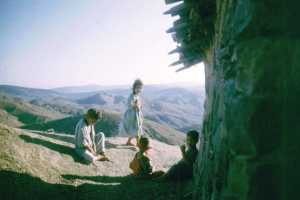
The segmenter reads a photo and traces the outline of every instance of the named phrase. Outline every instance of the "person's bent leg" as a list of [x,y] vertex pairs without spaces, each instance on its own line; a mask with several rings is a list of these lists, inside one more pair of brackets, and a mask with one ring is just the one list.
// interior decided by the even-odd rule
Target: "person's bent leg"
[[127,141],[126,145],[134,146],[133,142],[132,144],[132,139],[134,138],[130,137],[129,137]]
[[156,171],[151,174],[151,178],[154,179],[162,177],[165,173],[166,172],[159,170],[161,171]]
[[95,136],[96,153],[101,155],[102,156],[98,156],[97,159],[99,161],[110,161],[110,160],[105,154],[105,137],[104,133],[101,132],[99,133]]
[[95,157],[91,152],[86,149],[84,150],[78,150],[76,151],[79,156],[81,156],[85,160],[91,163],[93,163],[98,159],[96,155]]
[[101,133],[96,134],[95,138],[96,148],[96,152],[99,153],[105,153],[105,137],[104,133],[100,132]]
[[188,166],[187,164],[182,162],[178,162],[169,169],[163,176],[165,180],[176,181],[182,181],[187,179],[192,178],[192,172],[193,168]]
[[170,169],[162,176],[164,180],[170,181],[174,181],[178,180],[181,172],[182,165],[179,161],[179,163],[177,163],[170,167]]

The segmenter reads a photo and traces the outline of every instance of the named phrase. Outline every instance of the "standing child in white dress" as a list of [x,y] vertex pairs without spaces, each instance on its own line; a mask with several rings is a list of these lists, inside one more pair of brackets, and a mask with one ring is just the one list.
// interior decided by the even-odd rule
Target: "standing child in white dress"
[[143,124],[143,117],[141,109],[142,108],[140,96],[139,96],[142,90],[143,84],[141,80],[137,79],[136,81],[135,79],[132,89],[132,94],[129,96],[127,105],[127,109],[123,116],[123,118],[120,124],[119,130],[119,134],[124,136],[128,136],[128,140],[126,144],[129,145],[134,146],[134,143],[133,145],[132,140],[134,137],[138,143],[138,139],[143,133],[143,128],[142,130]]

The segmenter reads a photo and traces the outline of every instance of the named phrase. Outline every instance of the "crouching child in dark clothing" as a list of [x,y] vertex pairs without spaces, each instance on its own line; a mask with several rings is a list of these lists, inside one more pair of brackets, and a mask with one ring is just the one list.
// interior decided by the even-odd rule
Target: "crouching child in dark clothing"
[[197,145],[199,138],[199,134],[197,131],[193,130],[187,133],[186,140],[186,145],[184,145],[180,146],[181,151],[182,155],[182,159],[171,167],[164,175],[159,178],[159,180],[182,181],[184,180],[191,179],[193,176],[193,165],[195,162],[198,152],[196,145]]

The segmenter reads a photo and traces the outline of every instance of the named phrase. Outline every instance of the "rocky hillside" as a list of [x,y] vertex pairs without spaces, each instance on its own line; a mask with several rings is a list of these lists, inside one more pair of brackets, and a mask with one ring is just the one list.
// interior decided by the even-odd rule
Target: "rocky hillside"
[[[30,132],[22,130],[10,128],[4,125],[0,125],[0,195],[2,200],[25,199],[81,199],[85,200],[101,199],[105,200],[124,199],[132,200],[137,199],[190,199],[190,183],[163,183],[151,181],[137,180],[130,176],[130,171],[128,165],[136,152],[134,148],[128,146],[124,146],[125,138],[108,138],[107,145],[107,154],[110,158],[112,162],[97,162],[96,165],[88,165],[81,160],[74,152],[73,147],[73,137],[69,135],[39,132]],[[150,153],[153,163],[157,170],[166,170],[175,162],[180,159],[180,152],[178,147],[165,144],[155,140],[151,140],[152,149]]]

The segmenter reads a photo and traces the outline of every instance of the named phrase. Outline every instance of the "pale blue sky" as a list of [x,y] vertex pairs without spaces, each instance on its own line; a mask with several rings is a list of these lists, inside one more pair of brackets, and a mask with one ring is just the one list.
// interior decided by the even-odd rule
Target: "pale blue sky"
[[165,31],[172,26],[173,18],[162,14],[169,8],[164,4],[164,0],[0,0],[0,84],[12,84],[33,87],[47,88],[64,86],[89,84],[112,85],[130,84],[137,77],[142,78],[146,84],[181,82],[191,82],[204,83],[203,65],[196,66],[180,73],[175,73],[175,69],[167,66],[177,60],[177,55],[168,55],[168,52],[175,48],[176,44]]

